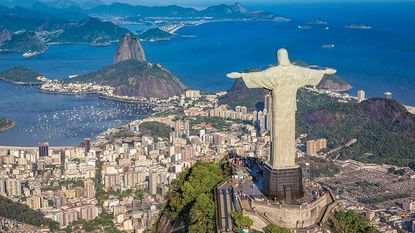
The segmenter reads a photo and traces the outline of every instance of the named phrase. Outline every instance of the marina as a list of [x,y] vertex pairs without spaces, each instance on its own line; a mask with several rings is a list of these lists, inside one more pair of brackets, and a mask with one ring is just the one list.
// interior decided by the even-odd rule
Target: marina
[[[6,86],[12,89],[18,89],[18,93],[12,94],[10,90],[5,92],[0,93],[0,96],[3,100],[0,107],[5,110],[1,113],[6,117],[12,119],[16,122],[16,126],[6,131],[0,133],[0,145],[5,146],[32,146],[37,144],[42,141],[49,141],[52,146],[71,146],[78,145],[84,138],[89,137],[93,138],[100,133],[110,128],[116,128],[130,121],[142,118],[152,112],[152,108],[138,104],[102,99],[95,95],[53,95],[38,92],[37,88],[27,88],[0,81],[0,88]],[[26,106],[23,110],[20,106],[34,99],[36,99],[30,106]],[[6,98],[10,93],[13,98]]]

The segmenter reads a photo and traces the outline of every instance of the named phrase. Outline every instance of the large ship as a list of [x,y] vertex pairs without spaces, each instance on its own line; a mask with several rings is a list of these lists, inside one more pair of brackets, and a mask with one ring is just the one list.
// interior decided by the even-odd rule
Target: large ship
[[372,27],[368,25],[362,24],[352,24],[345,26],[345,28],[354,29],[358,29],[367,30],[372,29]]
[[307,29],[311,29],[311,26],[309,26],[299,25],[298,28],[303,30]]
[[308,22],[307,23],[307,24],[320,25],[327,25],[328,23],[328,22],[316,19]]

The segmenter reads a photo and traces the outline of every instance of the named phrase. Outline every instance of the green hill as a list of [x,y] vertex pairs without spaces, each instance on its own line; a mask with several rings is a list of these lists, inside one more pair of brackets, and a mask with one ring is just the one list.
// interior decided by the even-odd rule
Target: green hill
[[51,42],[68,43],[88,43],[93,44],[108,43],[111,41],[117,40],[123,35],[129,32],[128,30],[117,26],[110,22],[103,22],[96,18],[90,18],[74,23],[69,23],[63,28],[63,32],[56,37],[51,39]]
[[353,88],[352,87],[352,86],[336,74],[331,74],[333,75],[325,75],[321,81],[317,86],[317,88],[322,89],[326,89],[332,91],[347,91]]
[[153,28],[148,30],[147,30],[140,34],[140,39],[147,40],[166,40],[174,38],[175,36],[174,34],[164,31],[158,28]]
[[328,149],[332,149],[344,145],[353,138],[358,140],[352,146],[344,148],[338,152],[334,153],[333,156],[340,155],[340,159],[353,159],[364,162],[375,163],[384,163],[402,166],[408,166],[411,161],[415,158],[415,116],[407,112],[407,110],[395,100],[391,100],[378,98],[367,100],[359,104],[355,103],[340,103],[328,100],[323,100],[318,96],[314,96],[310,93],[300,92],[297,116],[297,133],[308,133],[308,139],[327,138],[328,142]]
[[[298,109],[296,117],[296,124],[297,134],[308,133],[308,139],[328,138],[328,150],[344,145],[352,139],[357,139],[356,143],[333,154],[333,156],[340,155],[339,159],[353,159],[364,162],[377,163],[385,163],[403,166],[408,166],[410,162],[415,159],[415,116],[409,113],[404,106],[394,100],[379,98],[370,99],[360,103],[340,103],[328,96],[324,95],[320,95],[300,89],[297,94],[298,104]],[[245,105],[251,109],[255,109],[255,105],[263,108],[264,95],[266,92],[260,89],[247,89],[243,82],[236,80],[234,85],[229,93],[220,99],[220,103],[229,104],[233,107],[237,105]]]
[[18,66],[19,67],[14,67],[10,69],[0,72],[0,79],[5,81],[12,82],[18,84],[35,84],[42,83],[36,78],[42,75],[30,69],[24,67]]
[[111,86],[115,88],[115,94],[123,96],[136,96],[145,97],[166,98],[183,93],[185,86],[171,73],[164,67],[158,64],[146,62],[141,62],[133,59],[129,59],[103,68],[103,69],[97,71],[89,74],[79,76],[70,80],[70,82],[79,82],[84,83],[93,82],[97,84]]
[[251,111],[258,109],[263,109],[264,96],[269,92],[261,88],[248,89],[242,79],[236,79],[233,85],[228,93],[220,98],[219,100],[221,104],[226,104],[234,108],[237,106],[245,106]]

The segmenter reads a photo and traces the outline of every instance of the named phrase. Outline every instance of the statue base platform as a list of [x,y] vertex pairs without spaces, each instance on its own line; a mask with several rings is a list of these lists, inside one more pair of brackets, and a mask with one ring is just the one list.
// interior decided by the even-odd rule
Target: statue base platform
[[302,171],[301,167],[288,168],[282,169],[273,169],[268,164],[264,166],[263,179],[263,194],[272,200],[273,199],[283,200],[287,203],[291,203],[292,200],[301,198],[304,196],[304,192],[302,176]]

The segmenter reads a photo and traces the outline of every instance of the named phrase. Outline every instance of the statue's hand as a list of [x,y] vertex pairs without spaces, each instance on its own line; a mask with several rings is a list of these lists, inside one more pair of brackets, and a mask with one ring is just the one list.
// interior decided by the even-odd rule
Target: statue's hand
[[326,69],[324,73],[327,74],[335,74],[336,72],[336,70],[334,69],[329,68],[327,69]]
[[242,74],[237,72],[233,72],[226,75],[228,76],[226,77],[231,78],[242,78]]

